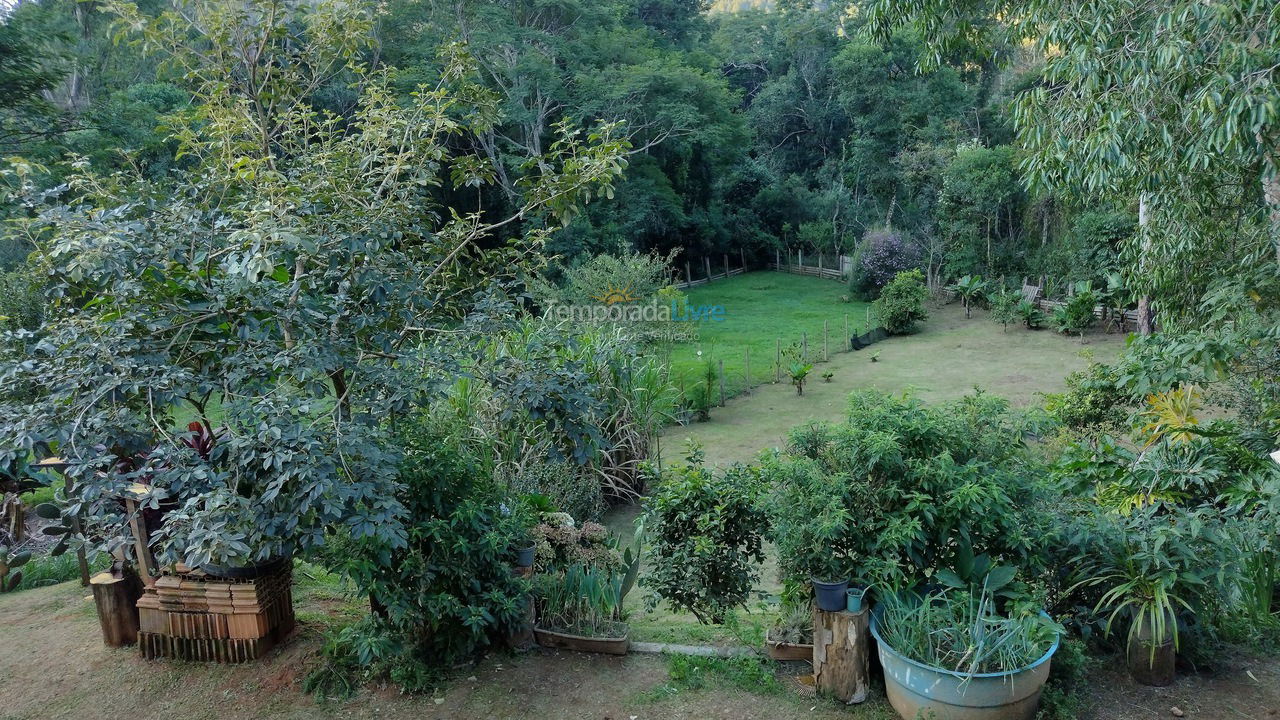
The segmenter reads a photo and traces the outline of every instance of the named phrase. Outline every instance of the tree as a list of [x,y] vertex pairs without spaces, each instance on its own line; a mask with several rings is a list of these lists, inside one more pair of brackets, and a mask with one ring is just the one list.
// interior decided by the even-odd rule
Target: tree
[[[1168,312],[1168,321],[1194,323],[1206,317],[1197,309],[1213,285],[1238,270],[1251,271],[1264,256],[1274,260],[1268,274],[1274,279],[1280,259],[1280,179],[1276,149],[1280,144],[1280,86],[1273,79],[1280,52],[1280,34],[1272,3],[1252,0],[1207,4],[1191,0],[1124,2],[978,0],[959,4],[940,0],[877,0],[866,11],[870,29],[884,41],[895,27],[911,24],[921,31],[931,51],[922,58],[923,67],[940,66],[950,54],[978,47],[994,52],[1030,38],[1043,61],[1042,80],[1017,96],[1014,117],[1019,139],[1028,152],[1022,166],[1028,183],[1086,196],[1138,200],[1142,227],[1125,254],[1126,285]],[[1237,286],[1229,291],[1234,303],[1258,290]],[[1143,332],[1151,332],[1150,314],[1142,312]]]
[[961,298],[966,318],[971,318],[971,307],[973,302],[982,298],[986,290],[987,283],[979,276],[964,275],[955,283],[947,288],[955,293]]
[[[281,0],[225,1],[147,16],[132,4],[113,3],[122,33],[178,66],[198,106],[172,129],[194,168],[166,184],[138,175],[96,175],[82,163],[64,195],[18,226],[50,271],[49,308],[40,331],[4,348],[4,388],[46,387],[48,401],[34,407],[13,391],[0,398],[0,463],[56,452],[68,461],[78,489],[67,502],[94,515],[108,546],[124,545],[119,512],[107,499],[135,481],[149,485],[142,504],[168,510],[157,550],[191,564],[248,562],[315,546],[335,527],[396,544],[404,539],[395,489],[397,458],[385,421],[420,401],[422,388],[413,375],[430,359],[432,334],[460,322],[471,297],[542,244],[550,227],[571,217],[581,199],[608,192],[623,166],[626,145],[609,125],[585,135],[563,123],[545,152],[522,169],[520,207],[504,219],[439,200],[447,192],[492,183],[493,169],[480,157],[451,151],[455,141],[493,126],[493,106],[474,84],[466,52],[449,46],[448,72],[402,101],[391,92],[389,70],[373,70],[360,60],[374,22],[368,8],[334,0],[295,6]],[[338,75],[358,80],[358,100],[349,118],[314,109],[310,94]],[[545,219],[520,241],[493,252],[477,246],[486,235],[525,216]],[[179,417],[192,420],[186,433],[175,430]]]

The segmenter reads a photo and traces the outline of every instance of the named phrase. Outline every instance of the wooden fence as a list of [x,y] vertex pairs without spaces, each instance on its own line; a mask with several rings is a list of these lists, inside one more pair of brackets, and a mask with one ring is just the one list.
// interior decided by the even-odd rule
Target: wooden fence
[[710,256],[703,256],[702,261],[703,277],[695,279],[692,272],[693,263],[686,261],[684,265],[684,281],[673,283],[674,287],[681,290],[742,274],[746,271],[745,253],[740,248],[739,253],[739,267],[731,269],[728,254],[723,254],[721,260],[715,269],[719,271],[714,273]]
[[[784,257],[780,251],[775,251],[775,260],[766,266],[772,270],[817,277],[839,281],[847,280],[853,262],[847,255],[835,255],[836,267],[828,267],[824,260],[830,257],[821,253],[817,254],[818,265],[806,265],[804,251],[797,251],[794,257],[795,263],[791,262],[793,258],[789,253]],[[809,260],[815,259],[811,253]]]

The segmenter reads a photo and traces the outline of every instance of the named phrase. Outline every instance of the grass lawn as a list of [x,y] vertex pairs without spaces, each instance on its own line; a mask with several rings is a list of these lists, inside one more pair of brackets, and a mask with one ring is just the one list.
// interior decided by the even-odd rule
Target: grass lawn
[[[859,388],[873,388],[892,393],[911,392],[929,403],[955,399],[978,388],[1008,399],[1014,407],[1027,407],[1041,402],[1039,393],[1062,391],[1066,374],[1087,364],[1080,352],[1090,350],[1098,360],[1113,360],[1124,347],[1124,336],[1094,331],[1083,338],[1062,336],[1049,330],[1032,331],[1012,326],[1005,330],[977,309],[968,320],[957,303],[930,310],[930,317],[915,335],[892,337],[859,352],[832,353],[830,362],[817,364],[801,397],[786,383],[762,385],[728,401],[726,407],[712,407],[710,421],[667,428],[660,439],[664,463],[683,458],[685,440],[692,437],[703,445],[708,463],[749,462],[760,450],[781,446],[789,429],[813,419],[834,421],[843,418],[849,392]],[[784,279],[821,286],[832,281],[773,273]],[[834,374],[831,382],[824,382],[820,375],[828,370]]]
[[748,351],[752,384],[773,381],[776,346],[800,345],[807,333],[809,359],[822,359],[824,321],[827,325],[830,353],[834,356],[842,346],[844,326],[847,316],[851,333],[860,332],[865,323],[868,304],[860,302],[844,303],[840,298],[848,292],[845,284],[829,280],[762,270],[692,288],[687,295],[692,306],[724,306],[724,319],[701,321],[697,340],[680,343],[671,348],[669,359],[673,384],[692,384],[701,378],[705,361],[724,361],[726,395],[733,396],[749,386],[746,376]]

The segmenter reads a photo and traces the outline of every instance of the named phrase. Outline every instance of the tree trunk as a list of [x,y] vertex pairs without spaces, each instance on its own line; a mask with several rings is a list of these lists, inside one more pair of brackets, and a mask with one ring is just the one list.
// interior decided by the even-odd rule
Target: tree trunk
[[[1139,263],[1139,271],[1144,273],[1150,251],[1150,242],[1147,235],[1149,231],[1149,211],[1146,192],[1139,195],[1139,229],[1142,245]],[[1140,335],[1151,335],[1154,331],[1154,321],[1153,314],[1150,304],[1151,299],[1148,295],[1144,295],[1138,300],[1137,323],[1137,329]]]
[[142,585],[137,575],[126,569],[117,573],[103,572],[94,576],[90,582],[103,636],[104,643],[109,647],[121,647],[136,644],[139,628],[139,612],[136,604],[142,593]]
[[1265,203],[1269,211],[1270,227],[1270,233],[1274,248],[1276,262],[1280,265],[1280,167],[1275,159],[1268,162],[1270,172],[1262,178]]
[[814,611],[814,639],[813,662],[815,685],[820,692],[834,697],[846,704],[856,704],[865,701],[868,693],[870,646],[868,610],[864,608],[859,613]]

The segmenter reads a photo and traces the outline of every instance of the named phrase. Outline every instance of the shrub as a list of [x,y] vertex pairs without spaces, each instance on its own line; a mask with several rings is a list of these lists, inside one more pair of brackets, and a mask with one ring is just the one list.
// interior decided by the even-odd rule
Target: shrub
[[885,286],[875,304],[876,314],[885,330],[892,334],[904,334],[913,331],[917,323],[927,319],[928,315],[924,308],[924,302],[927,296],[923,274],[916,269],[897,274],[889,284]]
[[512,514],[503,511],[505,498],[492,480],[487,480],[476,460],[462,450],[457,440],[419,419],[406,423],[399,436],[405,447],[405,460],[400,467],[397,499],[406,508],[406,545],[397,548],[370,538],[353,541],[344,570],[369,597],[378,624],[385,626],[403,647],[398,653],[431,665],[449,666],[473,658],[524,621],[524,601],[529,584],[511,571],[515,548],[525,531]]
[[1064,334],[1075,333],[1080,333],[1092,326],[1095,320],[1094,309],[1098,302],[1098,296],[1086,286],[1077,289],[1064,305],[1055,310],[1052,319],[1053,325],[1057,331]]
[[993,321],[1001,323],[1006,332],[1009,324],[1020,320],[1019,307],[1022,297],[1020,293],[1006,289],[988,296],[990,304],[990,316]]
[[646,526],[652,537],[651,570],[641,583],[675,607],[690,612],[702,623],[723,623],[731,608],[744,604],[758,575],[752,564],[763,560],[761,536],[767,517],[756,504],[759,481],[756,469],[736,465],[723,471],[703,467],[700,450],[695,447],[690,450],[688,465],[668,469],[647,505]]
[[863,237],[860,258],[860,265],[864,279],[872,289],[881,290],[900,273],[915,266],[918,261],[918,250],[906,241],[904,235],[899,231],[891,229],[868,230]]
[[1072,429],[1116,426],[1124,419],[1122,411],[1128,404],[1128,397],[1117,387],[1115,370],[1110,366],[1094,360],[1091,353],[1085,353],[1088,365],[1085,369],[1069,373],[1065,378],[1066,390],[1061,393],[1045,394],[1045,409],[1053,419]]
[[1028,329],[1037,329],[1041,327],[1045,320],[1045,314],[1031,301],[1024,298],[1018,301],[1014,308],[1015,317],[1023,322],[1024,326]]
[[984,395],[971,396],[945,406],[927,407],[917,400],[864,391],[852,394],[846,423],[803,426],[792,433],[785,453],[764,457],[761,473],[766,482],[770,521],[769,539],[776,544],[782,578],[798,585],[816,576],[871,582],[882,588],[909,586],[927,579],[935,570],[955,566],[957,548],[966,545],[1000,563],[1022,568],[1026,577],[1037,575],[1044,544],[1054,535],[1037,466],[1023,449],[1019,430],[1003,401]]
[[562,510],[574,518],[584,520],[598,519],[604,512],[606,505],[600,482],[592,473],[591,469],[566,461],[539,461],[535,460],[518,470],[508,482],[511,491],[518,495],[537,494],[545,496],[553,506]]

